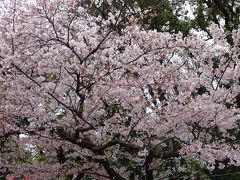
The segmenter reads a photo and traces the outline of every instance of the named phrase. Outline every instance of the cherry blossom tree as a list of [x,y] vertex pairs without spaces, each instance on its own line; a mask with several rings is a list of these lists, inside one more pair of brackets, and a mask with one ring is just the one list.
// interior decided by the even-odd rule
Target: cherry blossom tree
[[234,30],[232,34],[233,43],[229,44],[225,33],[214,24],[208,29],[213,39],[207,40],[195,33],[183,38],[182,34],[161,33],[154,30],[145,30],[133,20],[120,30],[116,27],[126,19],[126,12],[121,9],[113,13],[109,13],[107,18],[92,15],[75,0],[38,0],[34,2],[12,0],[3,2],[1,9],[0,33],[1,41],[0,52],[2,92],[0,132],[0,169],[2,173],[29,174],[55,179],[60,177],[80,179],[84,177],[103,179],[130,179],[144,177],[148,180],[158,177],[169,176],[178,176],[183,172],[190,173],[186,165],[188,161],[195,160],[202,166],[211,170],[229,165],[240,166],[239,128],[240,110],[236,101],[240,88],[239,49],[240,29]]

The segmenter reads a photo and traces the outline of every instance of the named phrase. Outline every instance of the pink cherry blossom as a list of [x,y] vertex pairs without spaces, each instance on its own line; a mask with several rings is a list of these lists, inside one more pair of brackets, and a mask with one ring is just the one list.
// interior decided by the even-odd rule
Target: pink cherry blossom
[[[123,19],[121,12],[109,13],[107,19],[95,17],[82,7],[74,0],[49,1],[37,0],[33,2],[15,0],[5,3],[0,14],[0,61],[1,67],[0,90],[1,101],[0,122],[0,142],[2,149],[0,153],[0,171],[7,169],[14,174],[32,174],[54,179],[65,176],[89,175],[102,178],[127,179],[131,173],[128,167],[121,167],[121,160],[125,160],[135,167],[142,166],[144,173],[151,173],[153,168],[160,166],[162,161],[169,158],[196,158],[199,162],[206,163],[208,168],[212,170],[215,166],[216,160],[221,162],[228,158],[231,164],[239,166],[240,162],[239,145],[235,137],[238,132],[239,108],[236,104],[236,97],[240,91],[239,85],[240,73],[239,49],[240,29],[233,31],[233,45],[228,43],[224,32],[215,25],[211,25],[210,31],[213,38],[212,42],[206,41],[194,33],[184,38],[181,33],[175,34],[163,33],[152,30],[145,30],[137,24],[129,25],[118,31],[116,27]],[[218,168],[223,169],[225,164],[219,163]],[[214,67],[214,60],[218,61],[218,67]]]

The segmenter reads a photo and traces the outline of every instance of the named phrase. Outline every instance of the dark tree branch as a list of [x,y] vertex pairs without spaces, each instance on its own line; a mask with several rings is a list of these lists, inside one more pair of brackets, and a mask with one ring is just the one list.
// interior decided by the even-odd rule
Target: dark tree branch
[[153,180],[154,179],[153,174],[153,169],[151,169],[150,164],[152,163],[154,156],[153,157],[153,153],[151,150],[146,158],[145,165],[146,180]]
[[21,134],[20,131],[10,131],[0,136],[0,139],[4,139],[2,143],[1,141],[1,144],[4,144],[10,136],[17,135]]
[[[96,128],[93,125],[83,118],[82,117],[82,116],[79,111],[70,107],[64,103],[52,93],[51,93],[47,91],[45,92],[49,95],[60,104],[67,109],[78,116],[81,120],[90,126],[94,129]],[[38,87],[42,87],[43,86],[39,83],[25,72],[23,70],[13,63],[10,64],[15,67],[17,70],[23,74],[29,79],[35,83]]]
[[180,157],[181,156],[179,152],[180,151],[172,152],[155,152],[154,150],[153,155],[153,157],[156,158],[166,159],[176,157]]
[[119,20],[121,16],[125,6],[124,6],[120,12],[116,20],[115,24],[112,25],[112,27],[104,37],[95,48],[90,51],[90,53],[83,58],[82,63],[88,59],[91,55],[98,51],[100,47],[108,37],[113,31],[117,25]]
[[112,169],[110,163],[105,159],[99,159],[101,160],[97,160],[101,165],[102,163],[102,165],[105,169],[109,175],[113,180],[124,180],[123,176],[122,178],[113,168]]

